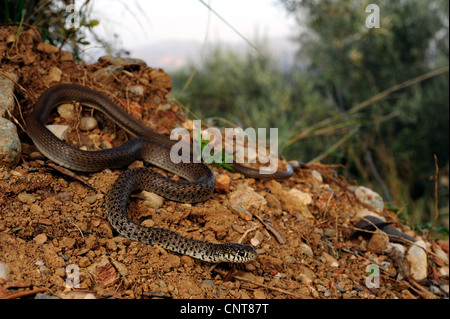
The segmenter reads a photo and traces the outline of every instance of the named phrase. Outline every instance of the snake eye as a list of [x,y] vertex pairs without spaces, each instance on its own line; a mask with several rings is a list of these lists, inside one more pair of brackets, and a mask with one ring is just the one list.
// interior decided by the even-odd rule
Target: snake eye
[[237,252],[237,255],[240,257],[246,257],[247,253],[245,252],[247,251],[241,250]]

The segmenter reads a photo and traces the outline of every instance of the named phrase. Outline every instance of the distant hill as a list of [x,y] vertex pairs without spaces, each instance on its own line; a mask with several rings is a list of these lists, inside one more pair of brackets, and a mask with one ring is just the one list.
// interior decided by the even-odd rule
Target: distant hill
[[[202,43],[195,41],[183,40],[175,41],[177,40],[144,45],[135,49],[130,49],[131,57],[136,58],[140,58],[146,61],[149,66],[154,67],[161,68],[169,72],[172,72],[193,62],[199,63],[201,58]],[[275,38],[267,41],[273,54],[279,57],[281,66],[286,66],[291,64],[297,50],[297,45],[293,42],[286,38]],[[220,43],[222,47],[244,52],[250,48],[245,42],[239,43]],[[208,54],[208,49],[215,45],[208,42],[205,54]]]

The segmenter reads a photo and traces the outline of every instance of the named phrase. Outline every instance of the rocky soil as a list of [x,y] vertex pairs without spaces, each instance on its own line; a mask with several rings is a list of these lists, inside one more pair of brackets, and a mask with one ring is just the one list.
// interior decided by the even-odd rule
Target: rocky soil
[[[74,62],[71,54],[41,42],[35,30],[24,27],[15,40],[16,28],[2,26],[0,30],[0,256],[0,298],[239,298],[243,299],[262,298],[448,298],[448,242],[428,239],[401,224],[396,214],[386,209],[380,196],[364,187],[350,185],[334,171],[334,167],[322,164],[304,165],[290,179],[282,181],[250,179],[222,168],[212,167],[217,177],[216,189],[209,201],[193,205],[171,202],[153,194],[139,193],[131,198],[128,210],[130,217],[146,226],[168,228],[190,238],[221,243],[241,242],[253,245],[260,255],[255,261],[244,265],[211,264],[169,252],[161,248],[126,239],[112,229],[105,217],[105,197],[111,185],[123,170],[105,170],[91,174],[74,173],[63,169],[44,157],[33,144],[24,129],[24,122],[39,96],[49,87],[58,83],[79,83],[104,93],[121,107],[156,131],[167,135],[174,127],[191,125],[182,106],[168,100],[171,85],[170,76],[162,70],[149,67],[139,60],[105,57],[90,66]],[[61,137],[74,146],[91,150],[115,147],[131,137],[101,114],[77,105],[64,105],[53,112],[48,124],[59,125]],[[386,235],[381,226],[365,233],[357,233],[360,219],[367,214],[388,222],[396,229],[410,236],[411,241]],[[142,162],[135,162],[131,166],[142,166]]]

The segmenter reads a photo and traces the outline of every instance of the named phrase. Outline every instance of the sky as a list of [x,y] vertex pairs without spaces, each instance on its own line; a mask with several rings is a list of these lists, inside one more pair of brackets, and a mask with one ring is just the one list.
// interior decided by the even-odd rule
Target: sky
[[[196,55],[207,37],[208,44],[217,42],[250,47],[245,40],[216,16],[199,0],[93,0],[93,17],[101,21],[96,31],[108,39],[112,39],[114,34],[118,35],[118,44],[130,51],[132,56],[164,64],[174,64],[168,67],[181,66],[187,62],[189,55]],[[203,0],[208,5],[252,43],[255,38],[280,39],[287,39],[291,36],[295,26],[293,19],[287,15],[278,0]],[[174,58],[170,57],[172,50]]]

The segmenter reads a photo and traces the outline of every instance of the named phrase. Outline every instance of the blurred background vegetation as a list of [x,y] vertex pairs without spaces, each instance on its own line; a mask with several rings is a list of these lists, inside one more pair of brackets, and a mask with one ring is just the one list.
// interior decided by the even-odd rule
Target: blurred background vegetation
[[[230,123],[243,127],[279,127],[280,153],[289,159],[297,159],[304,162],[319,160],[324,163],[343,164],[338,170],[351,183],[365,185],[380,193],[391,208],[410,224],[420,228],[430,228],[435,216],[435,154],[439,169],[438,192],[440,232],[448,234],[449,190],[449,18],[449,4],[447,0],[367,1],[357,0],[278,0],[279,5],[297,20],[297,31],[293,36],[298,46],[297,58],[292,62],[279,61],[270,51],[264,40],[256,39],[252,42],[258,49],[249,48],[246,53],[217,45],[204,57],[201,64],[194,63],[171,74],[174,86],[172,96],[197,116],[213,125],[230,127]],[[20,22],[36,26],[45,41],[70,51],[80,60],[87,44],[101,46],[110,55],[125,55],[128,51],[95,35],[95,28],[101,21],[91,18],[91,1],[83,1],[79,11],[80,28],[67,28],[65,21],[69,14],[63,10],[71,1],[16,1],[0,0],[0,18],[3,23]],[[365,25],[367,4],[374,2],[382,9],[379,28],[368,29]],[[88,34],[95,43],[89,43],[86,39]]]

